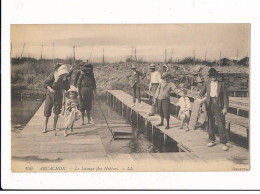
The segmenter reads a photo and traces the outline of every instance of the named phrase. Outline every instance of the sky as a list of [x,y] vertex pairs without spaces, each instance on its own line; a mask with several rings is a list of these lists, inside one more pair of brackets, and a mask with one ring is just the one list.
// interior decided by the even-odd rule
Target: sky
[[81,25],[39,25],[11,25],[11,57],[20,57],[24,46],[23,56],[41,58],[41,48],[43,58],[67,58],[73,56],[73,46],[75,46],[75,58],[85,60],[89,59],[94,62],[101,62],[103,59],[103,48],[104,52],[105,61],[110,62],[114,62],[125,61],[127,57],[131,57],[134,48],[136,51],[137,60],[142,59],[146,61],[165,61],[165,48],[166,50],[166,58],[176,60],[195,55],[196,58],[214,60],[220,58],[220,52],[222,58],[225,57],[233,59],[250,56],[250,24],[162,24],[146,25],[142,24],[136,25],[123,24],[119,25]]

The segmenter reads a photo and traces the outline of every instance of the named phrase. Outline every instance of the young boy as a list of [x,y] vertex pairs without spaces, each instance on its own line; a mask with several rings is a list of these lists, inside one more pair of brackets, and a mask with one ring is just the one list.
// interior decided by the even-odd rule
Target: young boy
[[90,64],[85,64],[82,69],[82,70],[84,73],[80,75],[78,82],[79,97],[80,103],[79,108],[80,106],[81,117],[82,121],[81,126],[85,125],[84,120],[84,114],[86,110],[87,114],[88,124],[90,124],[92,105],[92,101],[97,101],[96,83],[93,72],[93,66]]
[[170,93],[176,88],[175,84],[171,83],[170,81],[170,77],[171,77],[170,73],[166,73],[162,75],[162,79],[156,91],[154,99],[154,101],[155,103],[158,98],[158,107],[159,113],[161,117],[161,122],[156,126],[163,126],[164,124],[164,118],[166,118],[167,124],[165,128],[166,130],[169,129],[170,110]]
[[190,109],[191,107],[189,98],[187,96],[187,92],[184,88],[180,93],[181,97],[179,100],[178,104],[180,107],[179,115],[178,115],[181,120],[181,124],[180,129],[183,129],[184,123],[186,126],[186,131],[190,130],[188,128],[188,121],[190,117]]

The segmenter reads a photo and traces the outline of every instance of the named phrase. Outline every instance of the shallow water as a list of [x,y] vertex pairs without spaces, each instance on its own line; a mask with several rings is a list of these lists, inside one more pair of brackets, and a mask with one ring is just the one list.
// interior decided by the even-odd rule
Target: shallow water
[[33,99],[24,99],[23,101],[19,100],[12,99],[11,104],[11,119],[12,131],[18,133],[19,133],[30,120],[35,113],[39,108],[43,102],[43,100]]
[[96,104],[93,108],[92,112],[92,116],[96,125],[103,144],[105,148],[107,153],[149,153],[160,152],[148,139],[145,134],[139,133],[138,129],[132,128],[130,124],[115,111],[104,102],[100,102],[100,105],[108,123],[109,127],[114,131],[129,131],[130,127],[133,135],[133,139],[114,140],[112,135],[107,126],[99,106]]

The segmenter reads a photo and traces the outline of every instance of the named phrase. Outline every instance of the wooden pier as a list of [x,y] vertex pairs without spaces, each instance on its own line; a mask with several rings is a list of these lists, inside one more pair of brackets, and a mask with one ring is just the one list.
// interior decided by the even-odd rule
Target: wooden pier
[[221,161],[243,161],[243,163],[249,164],[249,152],[245,149],[238,146],[232,143],[228,143],[229,151],[226,152],[221,150],[221,143],[213,147],[208,147],[206,146],[209,141],[208,138],[208,134],[205,130],[201,129],[185,132],[185,130],[179,130],[180,122],[177,118],[170,116],[170,129],[165,131],[164,126],[160,127],[156,126],[160,121],[160,115],[148,116],[151,107],[149,104],[142,102],[143,107],[137,106],[131,107],[132,103],[132,96],[129,95],[120,90],[111,90],[107,92],[107,102],[124,117],[128,119],[131,124],[148,135],[152,141],[159,139],[160,144],[168,145],[173,146],[176,144],[180,152],[190,152],[201,160],[208,161],[216,160]]
[[[248,146],[245,144],[248,144],[249,140],[249,130],[250,132],[249,125],[249,117],[248,119],[249,113],[249,99],[247,98],[241,98],[229,97],[229,105],[228,112],[226,116],[226,120],[228,132],[231,133],[228,135],[232,135],[239,138],[239,141],[242,140],[244,146]],[[172,92],[171,97],[171,107],[172,105],[174,111],[170,112],[175,116],[177,116],[179,108],[176,104],[177,104],[178,100],[181,97],[177,94]],[[192,106],[195,99],[199,97],[198,93],[194,92],[188,91],[187,97],[188,96],[191,102],[191,106]],[[152,96],[148,93],[150,92],[145,92],[146,96],[152,98]]]
[[[43,116],[44,102],[20,134],[12,134],[11,154],[12,160],[12,172],[53,172],[52,169],[42,170],[42,166],[58,165],[62,165],[66,167],[66,172],[76,172],[74,171],[92,172],[92,170],[80,169],[75,170],[76,165],[82,166],[86,165],[92,169],[98,165],[102,166],[114,165],[117,170],[106,170],[109,171],[128,171],[127,166],[132,165],[135,171],[201,171],[224,170],[232,170],[233,166],[249,168],[249,151],[234,144],[229,143],[230,150],[226,152],[222,151],[220,143],[210,149],[206,145],[208,142],[208,133],[202,129],[188,132],[178,129],[179,125],[179,120],[171,116],[170,121],[170,129],[166,130],[162,127],[156,127],[160,120],[159,116],[147,117],[151,106],[143,102],[143,107],[131,107],[132,103],[132,97],[120,90],[111,90],[107,92],[107,103],[123,117],[128,119],[131,125],[138,128],[142,133],[146,133],[149,139],[158,147],[166,146],[170,149],[162,153],[108,153],[105,145],[96,127],[107,127],[102,125],[96,126],[94,117],[92,123],[80,127],[80,121],[76,121],[74,125],[74,132],[65,138],[63,135],[63,118],[59,118],[58,126],[59,130],[56,137],[52,131],[53,117],[49,119],[48,133],[42,133],[45,117]],[[211,167],[209,163],[215,163]],[[146,164],[149,160],[149,165]]]

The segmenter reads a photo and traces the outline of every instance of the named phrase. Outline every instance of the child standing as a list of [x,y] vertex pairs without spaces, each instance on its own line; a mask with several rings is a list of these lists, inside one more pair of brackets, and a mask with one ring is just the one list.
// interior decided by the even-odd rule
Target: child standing
[[189,98],[187,96],[187,92],[184,88],[180,93],[181,97],[179,100],[178,104],[180,107],[179,115],[178,115],[181,120],[181,123],[180,130],[181,128],[182,130],[185,123],[186,131],[190,130],[188,128],[188,121],[190,117],[190,109],[191,107]]
[[65,138],[67,135],[67,131],[70,126],[71,132],[73,132],[73,128],[74,122],[75,121],[78,119],[78,104],[79,106],[77,95],[78,97],[78,92],[76,87],[72,86],[71,87],[66,94],[66,96],[68,99],[66,105],[65,122],[65,127],[64,134]]
[[157,88],[154,99],[154,101],[155,103],[158,98],[158,107],[159,113],[161,117],[161,122],[156,126],[163,126],[164,124],[164,118],[166,118],[167,124],[165,128],[165,129],[169,129],[170,110],[170,93],[175,90],[176,87],[175,84],[171,83],[170,80],[171,74],[169,73],[165,73],[162,75],[162,79],[158,87]]

